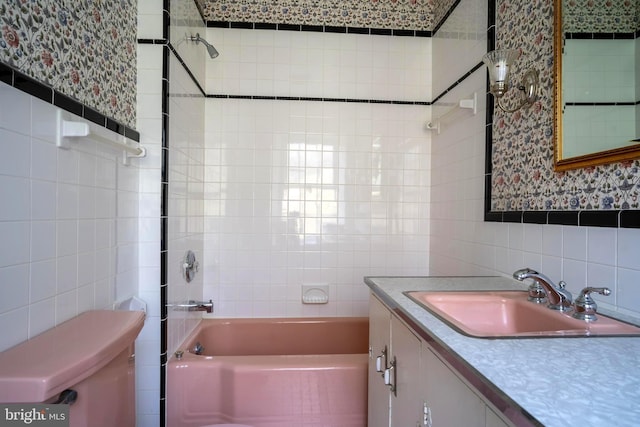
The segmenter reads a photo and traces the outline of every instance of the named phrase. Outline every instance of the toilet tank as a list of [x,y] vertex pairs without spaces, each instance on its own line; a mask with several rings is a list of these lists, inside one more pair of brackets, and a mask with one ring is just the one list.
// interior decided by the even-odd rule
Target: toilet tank
[[69,408],[69,426],[135,426],[135,393],[134,342],[143,326],[145,314],[141,311],[126,311],[94,310],[85,312],[31,339],[0,353],[0,403],[55,403],[62,392],[70,389],[77,392],[77,398]]

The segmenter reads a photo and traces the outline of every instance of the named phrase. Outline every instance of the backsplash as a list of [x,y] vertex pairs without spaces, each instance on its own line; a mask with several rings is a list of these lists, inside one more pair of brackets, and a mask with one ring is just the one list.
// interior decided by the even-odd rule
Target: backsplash
[[299,0],[269,1],[223,0],[197,0],[203,12],[204,18],[209,21],[258,22],[265,23],[338,26],[393,29],[431,30],[433,24],[433,18],[434,0],[350,0],[346,1],[326,0],[303,1]]
[[34,0],[27,2],[15,0],[3,0],[0,4],[0,61],[25,74],[69,96],[130,127],[134,127],[136,115],[136,26],[137,2],[133,0],[123,0],[106,3],[87,0],[62,3],[50,0]]
[[527,1],[513,0],[497,0],[497,48],[513,48],[522,50],[522,58],[516,63],[515,76],[519,77],[524,69],[533,66],[540,72],[540,98],[530,109],[524,109],[512,114],[503,113],[498,108],[494,109],[491,211],[638,209],[639,205],[640,161],[629,161],[563,172],[554,172],[553,83],[553,2],[546,0]]

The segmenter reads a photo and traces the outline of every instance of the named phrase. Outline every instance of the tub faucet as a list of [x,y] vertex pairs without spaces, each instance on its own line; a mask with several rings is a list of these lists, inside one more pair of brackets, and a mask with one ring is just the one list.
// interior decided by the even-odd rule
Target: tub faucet
[[192,305],[187,309],[190,311],[205,311],[208,313],[212,313],[213,311],[213,303],[211,299],[210,298],[209,302],[201,301],[196,301],[190,300],[188,305]]
[[171,304],[167,304],[167,307],[173,307],[177,310],[196,311],[205,311],[208,313],[213,313],[214,304],[211,299],[208,302],[204,301],[200,301],[190,300],[185,303]]
[[520,281],[530,278],[540,284],[545,291],[549,303],[548,307],[555,310],[566,311],[571,308],[572,300],[572,294],[564,288],[564,282],[560,282],[560,284],[556,285],[546,276],[534,270],[528,268],[524,268],[513,272],[513,278]]

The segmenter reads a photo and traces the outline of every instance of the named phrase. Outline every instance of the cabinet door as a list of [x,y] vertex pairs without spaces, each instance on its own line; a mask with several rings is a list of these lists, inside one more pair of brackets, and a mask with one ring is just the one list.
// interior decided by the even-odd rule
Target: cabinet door
[[392,342],[391,351],[392,356],[390,363],[395,362],[392,375],[395,389],[391,398],[391,427],[413,427],[420,425],[423,415],[423,394],[420,376],[421,350],[421,340],[413,334],[407,326],[394,316],[391,320],[391,338]]
[[449,427],[453,426],[480,427],[485,427],[485,403],[451,371],[427,346],[423,344],[422,363],[423,372],[422,377],[425,388],[426,405],[429,409],[432,427]]
[[487,406],[485,414],[486,414],[486,422],[485,427],[509,427],[509,424],[501,419],[496,413]]
[[[390,398],[389,387],[385,385],[382,373],[377,372],[376,360],[379,356],[382,370],[386,369],[385,362],[387,364],[390,347],[390,325],[391,313],[377,298],[371,295],[369,305],[369,360],[368,383],[368,427],[389,427],[390,405]],[[383,356],[383,351],[387,348],[387,357]]]

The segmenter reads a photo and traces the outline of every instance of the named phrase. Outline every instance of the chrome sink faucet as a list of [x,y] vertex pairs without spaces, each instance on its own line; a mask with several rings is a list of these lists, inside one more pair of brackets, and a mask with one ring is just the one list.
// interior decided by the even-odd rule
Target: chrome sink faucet
[[560,285],[556,285],[546,276],[534,270],[528,268],[524,268],[513,272],[513,278],[519,281],[522,281],[530,278],[537,282],[545,291],[548,302],[549,302],[548,307],[555,310],[564,311],[571,309],[572,301],[572,296],[570,292],[564,288],[564,282],[560,282]]

